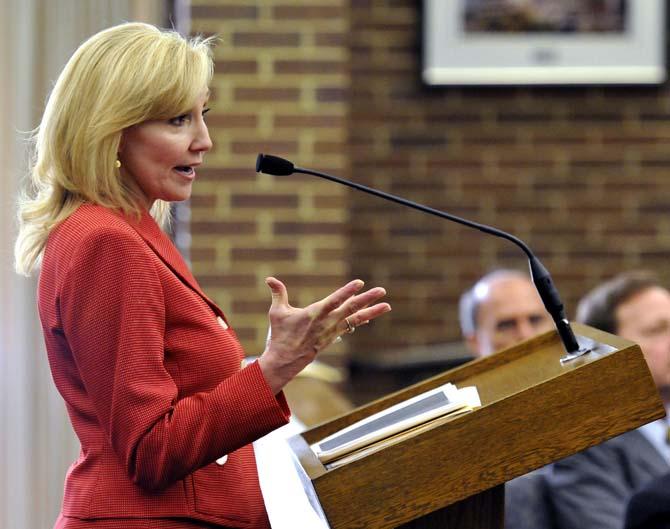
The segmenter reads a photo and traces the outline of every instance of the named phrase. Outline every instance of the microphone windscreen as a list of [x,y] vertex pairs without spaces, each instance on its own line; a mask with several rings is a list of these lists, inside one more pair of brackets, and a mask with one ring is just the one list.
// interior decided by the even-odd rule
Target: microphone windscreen
[[271,155],[262,154],[258,154],[256,165],[256,171],[259,172],[278,176],[289,175],[294,172],[294,164],[286,159]]

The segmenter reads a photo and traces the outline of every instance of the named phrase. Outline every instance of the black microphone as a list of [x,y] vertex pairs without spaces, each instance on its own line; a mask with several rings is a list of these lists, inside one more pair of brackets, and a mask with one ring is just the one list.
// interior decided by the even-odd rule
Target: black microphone
[[581,348],[565,315],[563,304],[548,271],[525,243],[518,238],[504,231],[459,217],[403,198],[328,174],[296,166],[291,162],[280,157],[264,154],[258,154],[255,171],[271,175],[282,176],[299,173],[320,177],[418,210],[430,214],[468,226],[489,234],[509,240],[521,248],[528,258],[531,275],[534,283],[547,311],[552,317],[560,338],[568,355],[562,360],[569,360],[591,351],[587,347]]

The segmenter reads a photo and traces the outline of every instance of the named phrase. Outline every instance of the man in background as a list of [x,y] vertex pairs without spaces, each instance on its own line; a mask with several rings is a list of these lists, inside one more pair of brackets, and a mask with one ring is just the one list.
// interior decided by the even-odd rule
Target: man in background
[[[485,357],[554,328],[553,323],[527,273],[509,269],[499,269],[484,276],[460,297],[459,317],[464,340],[475,357]],[[552,529],[553,519],[546,481],[546,477],[549,467],[545,467],[510,481],[505,486],[505,529]]]
[[553,329],[553,323],[528,275],[516,270],[506,269],[499,269],[484,276],[470,289],[462,295],[459,304],[459,316],[462,333],[468,347],[476,357],[487,356],[546,331]]
[[631,498],[627,505],[624,529],[666,529],[670,528],[670,472],[651,481],[646,485],[632,494]]
[[[654,479],[670,471],[670,446],[668,442],[668,424],[666,419],[660,419],[555,463],[547,477],[559,529],[619,529],[623,527],[627,502],[635,490],[646,485]],[[620,275],[596,288],[584,297],[578,306],[577,320],[591,326],[637,343],[641,349],[660,394],[668,408],[670,401],[670,292],[660,284],[656,277],[646,272],[632,272]]]

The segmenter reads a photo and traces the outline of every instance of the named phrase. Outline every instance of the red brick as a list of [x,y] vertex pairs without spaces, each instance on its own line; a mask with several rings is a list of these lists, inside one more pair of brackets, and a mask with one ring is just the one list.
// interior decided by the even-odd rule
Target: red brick
[[252,261],[259,262],[264,261],[291,260],[295,260],[297,256],[297,250],[294,248],[233,248],[231,251],[231,258],[236,261]]
[[263,142],[257,141],[234,141],[232,144],[232,151],[237,154],[271,153],[276,153],[286,155],[296,153],[298,148],[298,141],[267,141]]
[[315,40],[317,46],[332,47],[345,47],[347,43],[348,39],[348,35],[345,33],[338,33],[317,33]]
[[232,304],[232,310],[237,314],[256,314],[266,312],[270,309],[270,303],[268,299],[258,300],[251,300],[241,299],[239,300],[234,300]]
[[314,256],[315,260],[321,262],[344,261],[348,258],[348,253],[344,250],[336,248],[319,248],[314,251]]
[[207,248],[191,247],[189,250],[191,261],[196,262],[211,262],[215,261],[216,257],[216,253],[215,249],[211,248]]
[[346,151],[346,144],[342,142],[334,141],[317,141],[314,145],[314,152],[317,154],[344,154]]
[[[258,332],[256,328],[243,326],[237,327],[233,319],[231,327],[234,331],[239,339],[243,341],[258,341]],[[247,355],[255,356],[263,351],[254,352],[256,351],[252,349],[247,352]]]
[[339,285],[341,282],[341,276],[336,274],[319,273],[315,274],[306,273],[294,274],[285,273],[280,276],[281,281],[291,288],[304,287],[322,287],[329,284]]
[[224,235],[233,235],[252,234],[256,233],[256,222],[218,221],[203,221],[197,220],[191,222],[191,230],[195,233],[205,235],[209,234]]
[[218,183],[235,182],[254,182],[257,177],[255,170],[255,163],[254,159],[250,158],[248,167],[235,167],[221,168],[215,167],[199,168],[197,172],[197,181]]
[[219,126],[225,128],[256,128],[258,125],[258,116],[253,114],[232,114],[218,113],[207,117],[207,122],[210,127],[215,127]]
[[269,102],[276,101],[298,101],[300,94],[300,89],[292,87],[281,88],[279,87],[237,87],[234,91],[234,98],[238,101],[265,101]]
[[281,32],[239,31],[233,34],[233,43],[235,46],[256,47],[297,47],[300,43],[300,34],[296,32],[285,33]]
[[191,17],[195,19],[201,18],[204,19],[213,19],[218,18],[226,20],[237,19],[255,19],[258,15],[258,9],[254,6],[242,6],[208,5],[195,5],[191,6]]
[[342,7],[323,5],[300,6],[290,5],[279,5],[273,8],[273,17],[279,20],[296,19],[300,19],[309,20],[312,24],[314,20],[323,19],[329,19],[342,17],[346,14]]
[[255,74],[258,72],[258,63],[254,60],[237,60],[223,59],[215,62],[215,74],[227,75],[236,74],[242,74],[246,75]]
[[314,206],[318,209],[343,209],[348,205],[348,201],[346,196],[330,195],[318,195],[313,198]]
[[196,209],[204,209],[211,208],[216,206],[216,197],[211,195],[199,195],[193,194],[190,199],[190,207]]
[[342,102],[346,100],[348,91],[346,88],[334,87],[330,87],[326,88],[316,88],[316,95],[317,101],[322,102]]
[[297,207],[299,200],[298,195],[278,194],[266,194],[260,193],[248,194],[234,193],[231,198],[231,203],[232,207],[245,208],[293,208]]
[[335,128],[342,129],[346,124],[345,117],[336,115],[279,115],[274,117],[274,124],[276,128],[288,127],[293,128]]
[[274,227],[274,233],[278,235],[333,235],[342,234],[347,226],[342,223],[332,222],[275,222]]
[[218,273],[214,274],[208,273],[200,273],[199,271],[202,266],[194,266],[194,271],[198,281],[202,288],[228,288],[251,287],[255,286],[257,281],[255,275],[251,274],[232,274]]
[[346,63],[338,60],[279,60],[274,62],[274,71],[278,74],[296,74],[300,75],[311,74],[340,74],[345,73]]

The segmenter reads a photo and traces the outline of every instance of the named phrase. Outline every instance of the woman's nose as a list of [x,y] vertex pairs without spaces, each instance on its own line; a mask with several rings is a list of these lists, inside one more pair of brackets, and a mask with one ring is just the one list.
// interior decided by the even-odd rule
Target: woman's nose
[[203,120],[198,126],[197,132],[193,142],[192,141],[191,149],[195,151],[206,152],[210,150],[213,146],[206,123]]

